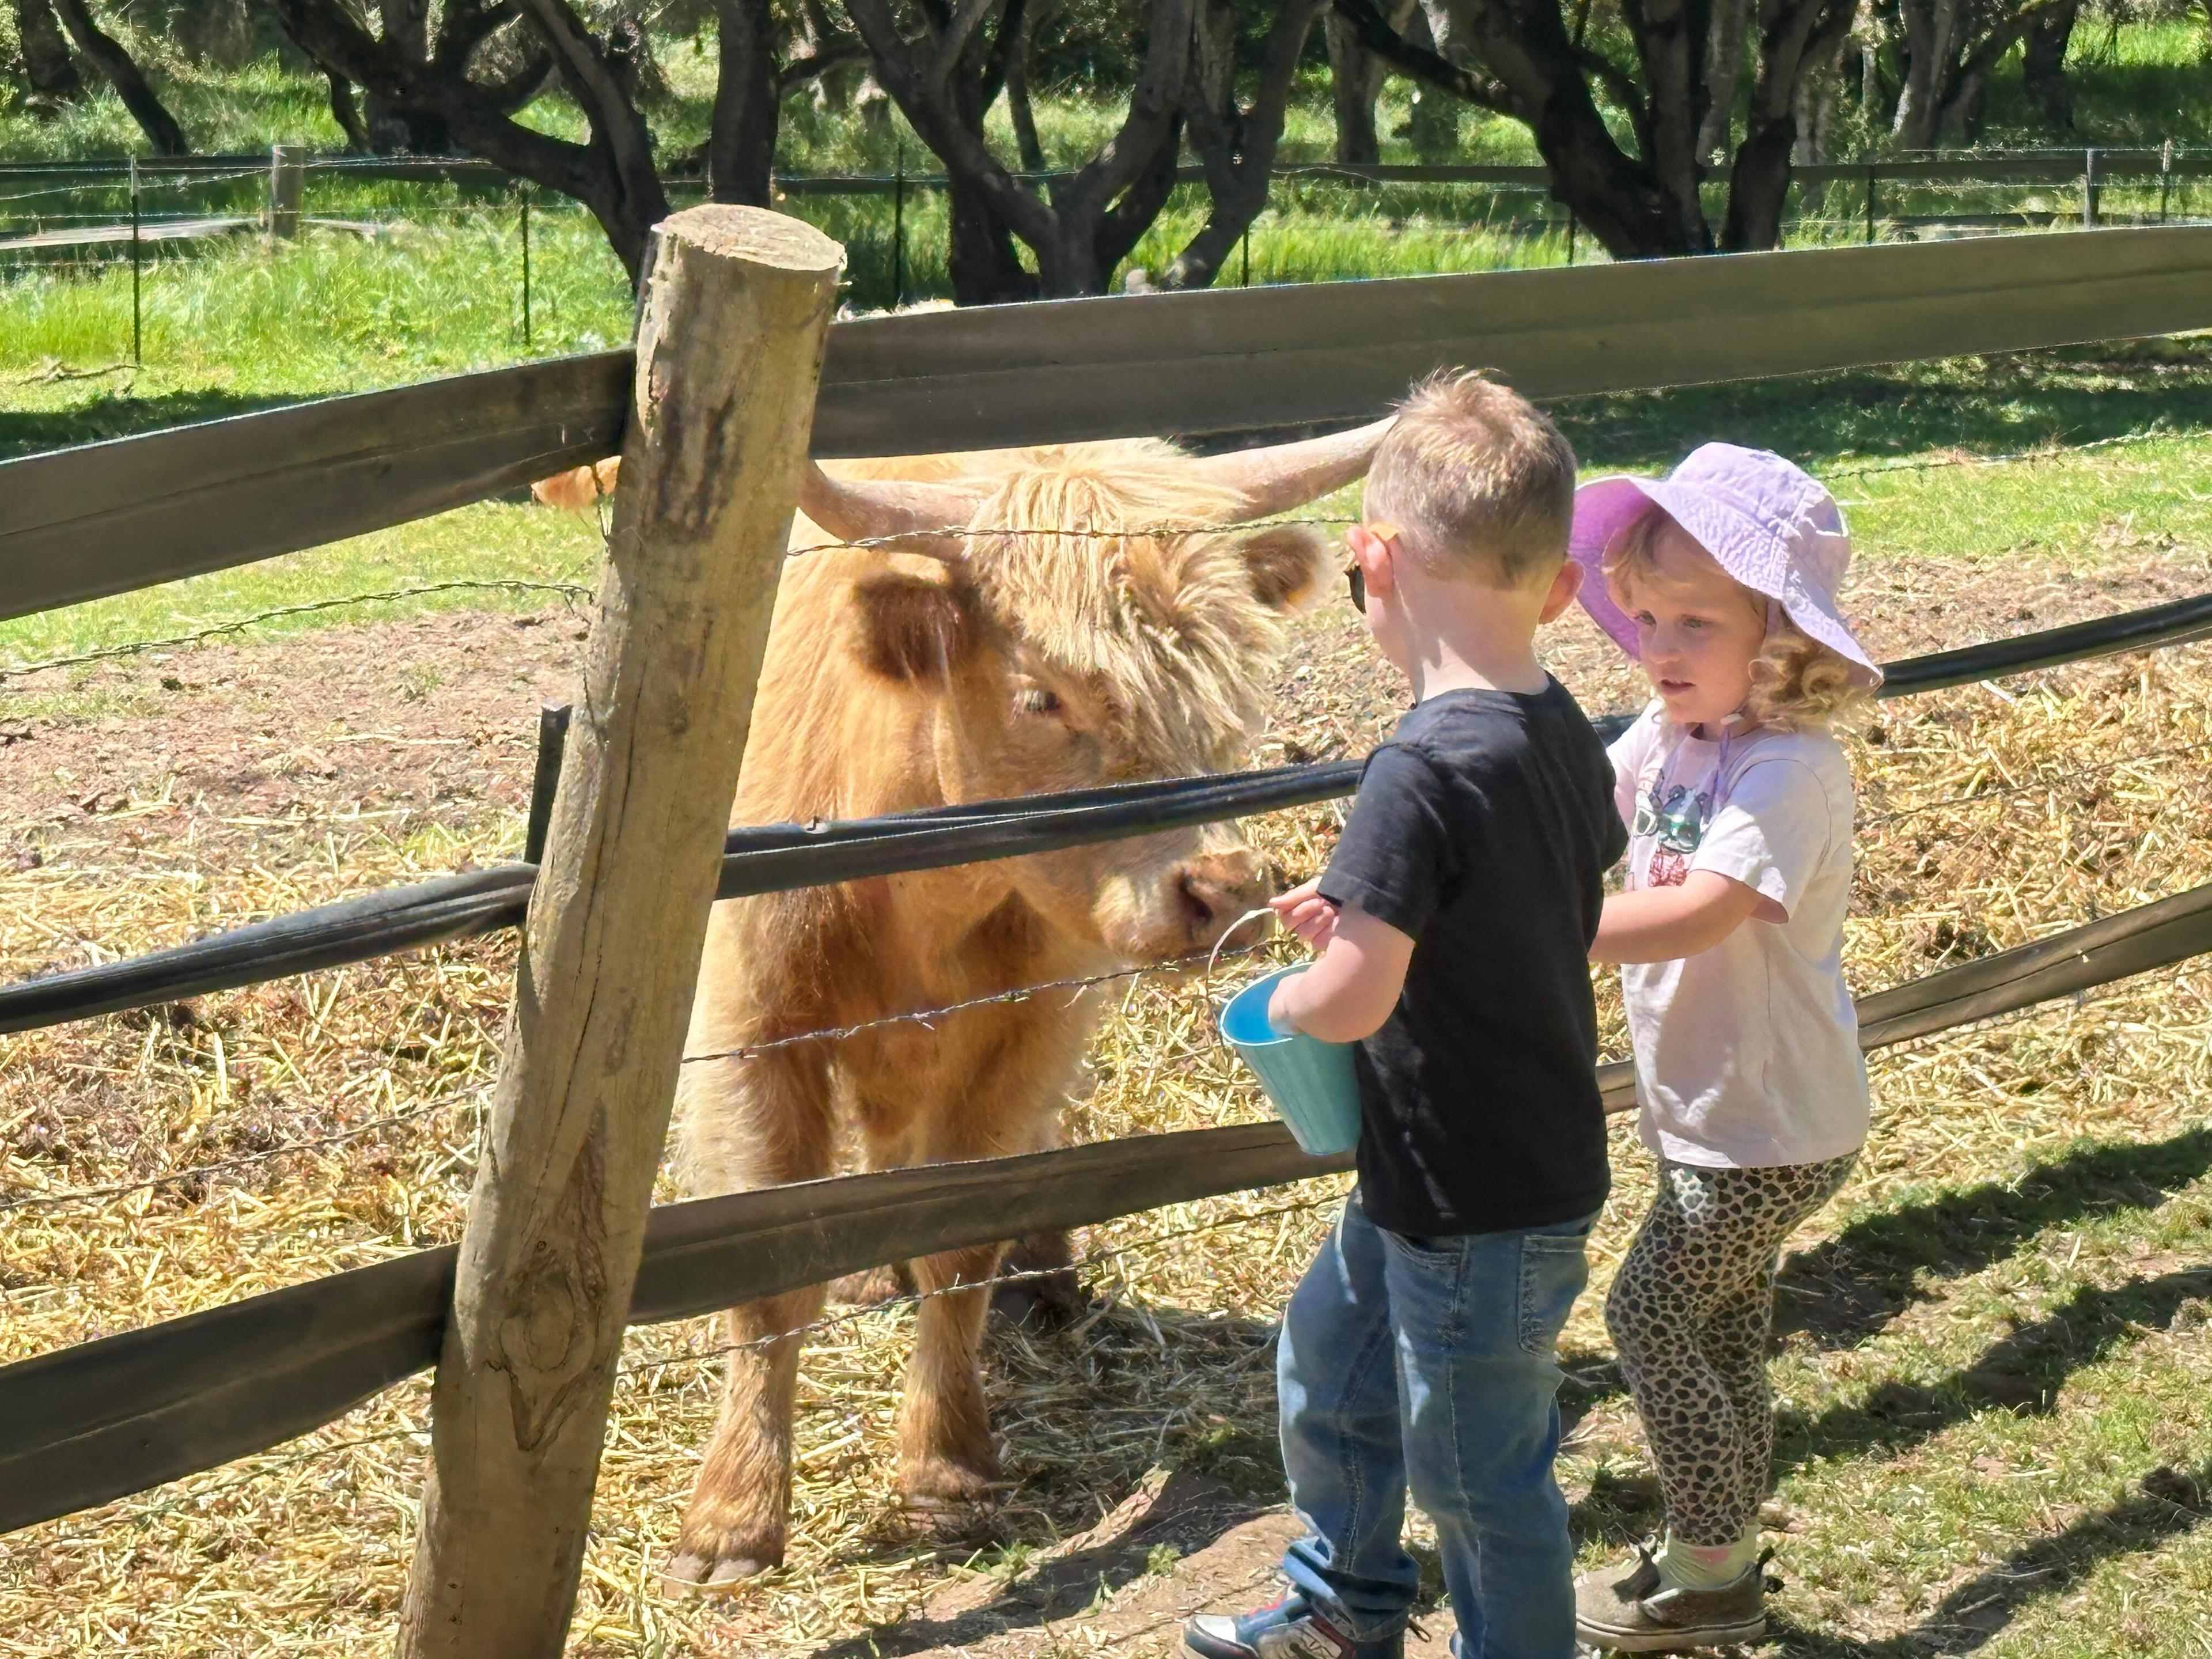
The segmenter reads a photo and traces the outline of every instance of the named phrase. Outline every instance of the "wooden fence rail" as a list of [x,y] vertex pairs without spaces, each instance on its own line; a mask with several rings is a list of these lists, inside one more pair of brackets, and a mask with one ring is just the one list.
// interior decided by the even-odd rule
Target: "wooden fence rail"
[[[448,1246],[308,1282],[0,1368],[0,1532],[28,1526],[257,1452],[310,1431],[436,1360],[442,1339],[457,1252]],[[1161,1206],[1330,1173],[1348,1160],[1308,1158],[1278,1123],[1145,1136],[1022,1157],[842,1176],[654,1209],[629,1314],[633,1324],[688,1317],[884,1263],[1052,1228],[1091,1224]],[[1860,999],[1861,1044],[1870,1049],[2033,1006],[2212,952],[2212,883],[2169,898]],[[1602,1067],[1599,1079],[1614,1110],[1628,1100],[1627,1070]]]
[[[1420,375],[1445,364],[1482,365],[1535,398],[1634,390],[2151,335],[2212,326],[2212,228],[2175,227],[1770,253],[1546,270],[1082,300],[861,319],[832,327],[811,447],[821,456],[884,455],[1177,432],[1218,432],[1371,417]],[[486,498],[619,447],[630,354],[614,350],[296,405],[0,463],[0,618],[17,617],[361,535]]]

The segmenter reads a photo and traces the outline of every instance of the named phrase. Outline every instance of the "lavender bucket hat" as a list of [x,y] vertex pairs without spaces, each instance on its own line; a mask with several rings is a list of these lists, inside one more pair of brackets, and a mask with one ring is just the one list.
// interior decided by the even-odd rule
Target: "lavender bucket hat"
[[1736,580],[1779,604],[1803,634],[1838,653],[1855,666],[1854,679],[1866,687],[1880,684],[1882,677],[1840,615],[1837,593],[1850,560],[1850,538],[1841,511],[1824,485],[1792,463],[1772,453],[1711,442],[1696,449],[1663,479],[1617,476],[1595,480],[1577,491],[1570,542],[1571,555],[1586,569],[1579,601],[1599,626],[1631,657],[1638,655],[1636,627],[1607,592],[1601,568],[1607,545],[1650,503],[1664,510]]

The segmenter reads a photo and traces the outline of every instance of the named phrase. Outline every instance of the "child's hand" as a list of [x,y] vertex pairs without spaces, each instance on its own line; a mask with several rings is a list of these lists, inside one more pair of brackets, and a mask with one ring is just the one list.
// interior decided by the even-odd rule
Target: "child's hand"
[[1269,901],[1270,906],[1281,923],[1317,952],[1324,951],[1335,933],[1340,915],[1336,906],[1319,896],[1317,890],[1321,878],[1317,876]]

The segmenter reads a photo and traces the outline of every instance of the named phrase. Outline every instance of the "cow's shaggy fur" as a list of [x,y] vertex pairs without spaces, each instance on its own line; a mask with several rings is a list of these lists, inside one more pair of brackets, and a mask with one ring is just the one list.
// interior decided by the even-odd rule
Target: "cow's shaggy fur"
[[[836,465],[840,476],[949,485],[927,499],[974,505],[931,555],[843,545],[802,517],[781,584],[732,817],[739,823],[851,817],[1226,769],[1249,756],[1286,617],[1316,591],[1327,568],[1321,538],[1307,525],[1239,526],[1252,501],[1237,478],[1153,440]],[[1097,993],[974,1008],[928,1022],[881,1024],[841,1041],[781,1041],[1118,966],[1201,952],[1267,890],[1261,860],[1229,827],[1208,825],[1060,852],[724,902],[711,921],[678,1105],[678,1176],[702,1195],[818,1177],[846,1162],[873,1168],[1018,1153],[1048,1147],[1100,1006]],[[729,1373],[721,1412],[668,1571],[676,1583],[724,1588],[782,1559],[799,1337],[823,1304],[819,1286],[731,1310]],[[908,1263],[922,1299],[901,1415],[900,1491],[918,1512],[962,1515],[990,1491],[998,1472],[977,1364],[988,1292],[1002,1248],[990,1244]]]

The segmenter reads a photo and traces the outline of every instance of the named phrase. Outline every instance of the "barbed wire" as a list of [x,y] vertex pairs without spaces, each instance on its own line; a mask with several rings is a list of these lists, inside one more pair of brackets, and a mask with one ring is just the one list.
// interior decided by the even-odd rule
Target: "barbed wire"
[[[618,1367],[617,1376],[636,1375],[672,1366],[700,1363],[860,1322],[886,1310],[911,1306],[940,1297],[1033,1281],[1141,1254],[1231,1227],[1325,1208],[1342,1201],[1341,1193],[1215,1218],[1086,1255],[1059,1267],[1018,1270],[925,1291],[906,1291],[763,1337],[674,1354],[642,1358]],[[1289,1177],[1282,1185],[1328,1177],[1321,1175]]]
[[2212,748],[2212,738],[2199,742],[2159,750],[2126,756],[1994,790],[1979,790],[1875,815],[1861,821],[1863,829],[1943,811],[1962,809],[1986,802],[2001,800],[2058,787],[2073,781],[2202,752]]
[[185,635],[118,644],[72,655],[23,664],[0,665],[0,682],[156,650],[184,647],[286,617],[373,603],[392,602],[455,591],[494,591],[556,594],[572,600],[592,599],[594,591],[580,584],[518,579],[454,579],[398,588],[355,593],[276,607],[208,626]]
[[428,1440],[428,1428],[406,1428],[386,1431],[319,1446],[257,1466],[253,1469],[205,1487],[186,1492],[158,1504],[139,1507],[107,1518],[94,1528],[33,1540],[39,1548],[55,1548],[104,1540],[113,1528],[127,1525],[143,1525],[226,1492],[252,1485],[289,1468],[368,1446],[404,1439]]
[[414,1121],[441,1113],[469,1109],[472,1102],[447,1099],[375,1118],[329,1134],[291,1141],[249,1154],[178,1170],[141,1180],[94,1188],[71,1188],[62,1192],[20,1194],[0,1200],[0,1214],[55,1207],[94,1200],[107,1200],[218,1175],[362,1138],[387,1127]]
[[1218,962],[1237,960],[1261,953],[1263,946],[1255,945],[1217,952],[1195,952],[1162,962],[1111,970],[1091,975],[1058,979],[967,999],[935,1007],[878,1017],[839,1027],[823,1028],[732,1048],[682,1056],[682,1065],[749,1059],[807,1043],[846,1040],[869,1031],[898,1024],[918,1024],[927,1026],[949,1015],[981,1007],[1015,1004],[1055,991],[1079,991],[1111,982],[1155,974],[1180,973],[1194,966],[1211,967]]

